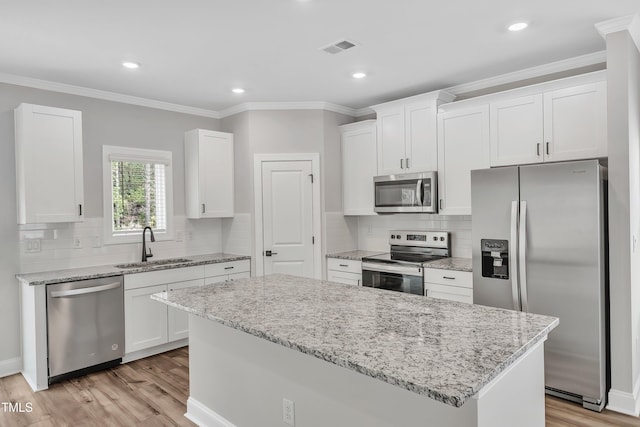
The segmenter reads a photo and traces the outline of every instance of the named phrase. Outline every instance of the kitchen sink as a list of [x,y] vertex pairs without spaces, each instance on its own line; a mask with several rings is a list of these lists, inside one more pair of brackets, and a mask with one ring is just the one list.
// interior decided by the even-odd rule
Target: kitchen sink
[[135,268],[139,268],[147,266],[154,266],[185,263],[191,261],[190,259],[182,258],[174,258],[172,259],[166,259],[154,261],[139,262],[133,263],[128,263],[115,265],[116,268],[124,269]]

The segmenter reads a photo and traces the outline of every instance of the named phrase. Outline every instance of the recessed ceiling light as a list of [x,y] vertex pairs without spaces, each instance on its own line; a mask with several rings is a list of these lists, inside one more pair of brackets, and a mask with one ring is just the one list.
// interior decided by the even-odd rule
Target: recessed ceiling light
[[508,30],[514,32],[523,30],[527,28],[528,27],[528,23],[524,22],[517,22],[519,23],[515,23],[508,26]]
[[126,62],[122,62],[122,66],[126,68],[132,69],[136,69],[140,67],[140,64],[135,62],[134,62],[124,61]]
[[241,94],[245,92],[245,90],[241,88],[234,88],[233,87],[232,92],[237,94]]
[[353,74],[352,73],[352,77],[357,79],[361,79],[365,77],[366,77],[366,73],[362,72],[357,72]]

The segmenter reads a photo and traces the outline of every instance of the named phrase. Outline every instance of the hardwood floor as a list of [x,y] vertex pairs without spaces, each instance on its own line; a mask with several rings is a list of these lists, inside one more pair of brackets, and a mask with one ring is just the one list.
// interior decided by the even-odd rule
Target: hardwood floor
[[[13,413],[3,409],[5,405],[0,406],[0,427],[89,426],[195,426],[184,417],[188,395],[188,348],[186,347],[159,355],[136,361],[107,370],[53,385],[46,391],[34,393],[20,374],[0,379],[0,402],[21,403],[23,411],[27,411],[26,403],[31,402],[32,412]],[[551,427],[640,427],[640,419],[605,410],[601,413],[589,411],[576,404],[546,396],[546,426]]]

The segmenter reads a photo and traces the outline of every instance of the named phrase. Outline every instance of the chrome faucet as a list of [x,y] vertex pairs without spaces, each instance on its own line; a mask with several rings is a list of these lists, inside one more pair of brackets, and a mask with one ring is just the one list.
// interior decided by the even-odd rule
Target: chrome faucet
[[142,237],[142,262],[146,262],[148,257],[149,258],[154,256],[153,255],[150,247],[148,252],[147,254],[145,235],[146,235],[147,228],[151,233],[150,237],[150,242],[155,242],[155,239],[153,231],[150,226],[146,226],[143,230]]

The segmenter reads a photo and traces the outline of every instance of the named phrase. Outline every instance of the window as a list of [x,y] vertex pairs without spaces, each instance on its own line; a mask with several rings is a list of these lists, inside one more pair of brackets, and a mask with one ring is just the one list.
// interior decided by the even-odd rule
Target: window
[[172,208],[171,152],[108,146],[103,146],[103,161],[105,237],[105,243],[116,243],[139,242],[143,228],[150,225],[157,239],[170,239]]

